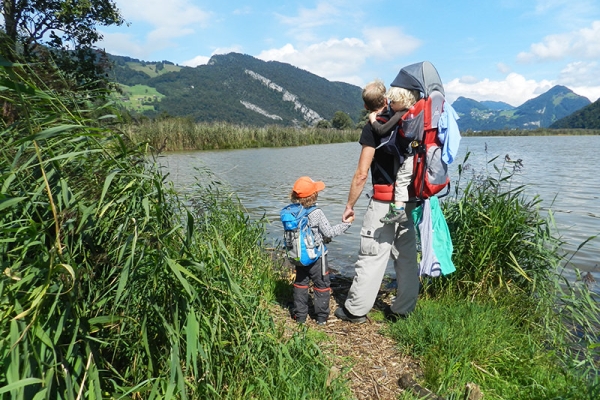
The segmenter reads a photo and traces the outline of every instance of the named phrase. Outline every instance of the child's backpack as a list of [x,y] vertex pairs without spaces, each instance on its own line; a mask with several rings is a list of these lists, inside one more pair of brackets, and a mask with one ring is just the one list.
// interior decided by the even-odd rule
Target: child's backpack
[[415,89],[420,91],[423,96],[401,119],[401,131],[403,136],[412,140],[410,144],[414,153],[413,178],[410,188],[411,195],[420,200],[436,195],[446,188],[447,191],[439,198],[448,194],[450,181],[448,173],[448,166],[442,159],[443,144],[438,137],[438,123],[442,113],[445,100],[443,85],[436,69],[430,62],[425,61],[402,68],[391,85],[408,89]]
[[299,266],[307,266],[313,264],[322,255],[325,250],[324,243],[316,247],[313,233],[308,223],[308,214],[314,210],[316,206],[305,208],[300,204],[296,203],[292,203],[281,210],[280,215],[284,230],[284,245],[288,258],[292,264]]

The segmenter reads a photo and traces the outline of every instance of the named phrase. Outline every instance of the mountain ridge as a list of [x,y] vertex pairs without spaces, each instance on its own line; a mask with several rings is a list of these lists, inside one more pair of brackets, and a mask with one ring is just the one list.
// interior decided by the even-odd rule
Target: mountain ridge
[[121,62],[115,75],[119,84],[144,84],[154,88],[165,96],[162,100],[153,102],[155,115],[166,114],[176,116],[190,117],[196,121],[214,122],[219,121],[253,125],[280,124],[290,126],[311,126],[323,119],[331,120],[337,111],[346,112],[355,123],[360,119],[362,107],[361,88],[341,82],[332,82],[291,65],[274,61],[266,62],[247,55],[236,53],[222,55],[213,55],[207,64],[196,67],[183,67],[179,70],[165,73],[152,77],[143,77],[137,72],[126,71],[128,67]]
[[480,102],[460,96],[452,105],[460,117],[460,130],[487,131],[492,130],[548,128],[556,121],[561,119],[590,104],[590,100],[585,97],[576,94],[570,89],[564,86],[556,85],[547,91],[534,98],[528,100],[519,106],[508,109],[490,108],[486,102]]
[[[170,115],[190,118],[197,122],[227,122],[245,125],[262,125],[278,124],[286,126],[313,126],[323,119],[330,121],[337,111],[347,113],[356,124],[365,116],[360,87],[342,82],[333,82],[292,65],[275,61],[264,61],[245,54],[230,53],[212,56],[207,64],[194,67],[180,66],[166,60],[149,62],[121,56],[109,56],[114,62],[114,80],[126,88],[135,85],[148,86],[146,91],[160,94],[139,99],[145,107],[137,109],[148,116]],[[490,100],[478,101],[460,96],[452,104],[460,117],[459,125],[461,130],[485,131],[489,130],[546,128],[590,104],[589,99],[578,95],[565,86],[558,85],[515,108],[508,103]]]

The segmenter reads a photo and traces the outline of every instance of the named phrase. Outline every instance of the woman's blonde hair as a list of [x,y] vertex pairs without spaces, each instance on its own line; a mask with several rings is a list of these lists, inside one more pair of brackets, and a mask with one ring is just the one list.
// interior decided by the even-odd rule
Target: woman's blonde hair
[[292,190],[290,194],[290,200],[294,203],[299,203],[304,207],[309,207],[317,203],[318,192],[316,192],[309,196],[305,197],[298,197],[294,191]]
[[417,90],[411,90],[399,87],[392,86],[387,92],[386,96],[390,101],[400,103],[405,110],[411,107],[419,100],[420,96],[420,92]]

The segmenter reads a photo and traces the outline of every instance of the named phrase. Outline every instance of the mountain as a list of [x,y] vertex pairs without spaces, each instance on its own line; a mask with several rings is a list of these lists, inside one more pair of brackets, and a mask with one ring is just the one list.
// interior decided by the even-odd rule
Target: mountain
[[193,68],[177,66],[166,61],[150,63],[126,57],[113,56],[115,81],[125,86],[125,91],[129,87],[140,85],[155,89],[161,95],[141,100],[149,107],[144,113],[150,116],[164,114],[189,117],[196,121],[214,122],[218,121],[257,126],[276,124],[291,126],[315,125],[321,119],[331,120],[337,110],[345,112],[357,123],[363,108],[360,87],[340,82],[332,82],[289,64],[272,61],[266,62],[248,55],[230,53],[225,55],[214,55],[207,64]]
[[491,110],[498,111],[512,110],[514,107],[507,103],[499,101],[481,101],[481,104],[485,106]]
[[507,107],[501,107],[493,101],[490,108],[490,102],[480,102],[462,97],[458,98],[452,105],[460,117],[460,130],[471,130],[478,131],[512,129],[533,129],[541,127],[546,128],[556,121],[573,113],[590,104],[589,99],[576,94],[566,87],[558,85],[540,95],[527,101],[517,108],[504,103]]
[[553,123],[549,128],[558,129],[600,129],[600,98],[593,103]]
[[[130,110],[150,116],[166,115],[188,117],[195,121],[214,122],[219,121],[252,126],[262,126],[276,124],[288,126],[312,126],[322,119],[331,120],[337,111],[343,111],[356,122],[360,120],[363,110],[360,87],[344,83],[330,81],[289,64],[273,61],[266,62],[248,55],[236,53],[212,56],[208,63],[194,68],[175,65],[169,61],[147,62],[128,57],[110,56],[114,66],[112,79],[122,85],[123,95],[117,100]],[[580,96],[563,86],[557,86],[515,108],[505,102],[489,101],[477,101],[460,96],[452,105],[460,117],[460,130],[486,131],[491,130],[544,128],[591,104],[587,98]]]

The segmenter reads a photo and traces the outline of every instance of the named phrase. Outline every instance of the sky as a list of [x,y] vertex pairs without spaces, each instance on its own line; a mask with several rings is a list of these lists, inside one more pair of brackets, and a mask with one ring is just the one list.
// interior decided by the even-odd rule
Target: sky
[[[396,0],[344,1],[338,0],[293,2],[285,0],[224,1],[200,0],[114,0],[127,24],[117,27],[98,27],[104,39],[97,45],[111,54],[127,56],[146,61],[167,61],[191,67],[206,64],[212,55],[234,52],[246,54],[264,60],[288,63],[332,81],[341,81],[362,87],[372,79],[382,79],[388,86],[402,67],[425,60],[430,61],[438,70],[450,103],[462,96],[480,101],[502,101],[516,107],[558,85],[563,85],[594,102],[600,97],[600,0],[468,0],[452,1],[432,0],[410,1]],[[286,82],[275,82],[284,87]]]

